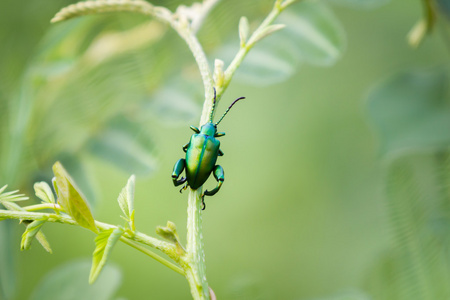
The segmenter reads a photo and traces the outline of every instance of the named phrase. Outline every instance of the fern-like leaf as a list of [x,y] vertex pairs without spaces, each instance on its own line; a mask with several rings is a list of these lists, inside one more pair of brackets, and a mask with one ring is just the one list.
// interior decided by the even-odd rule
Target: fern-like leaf
[[0,203],[5,202],[12,202],[28,200],[29,198],[27,197],[23,194],[17,194],[18,190],[8,192],[4,193],[7,187],[7,185],[5,185],[1,188],[0,189]]

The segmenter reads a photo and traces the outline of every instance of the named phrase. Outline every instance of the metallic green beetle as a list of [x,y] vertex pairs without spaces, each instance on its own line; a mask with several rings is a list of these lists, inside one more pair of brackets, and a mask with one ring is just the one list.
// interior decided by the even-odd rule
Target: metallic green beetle
[[[180,191],[180,192],[188,186],[195,190],[202,186],[209,177],[212,172],[218,184],[212,191],[205,190],[202,196],[203,210],[205,209],[204,196],[212,196],[218,192],[224,181],[224,170],[220,165],[216,165],[217,157],[224,154],[220,149],[220,143],[217,137],[225,136],[225,132],[217,132],[217,126],[222,120],[234,104],[245,97],[241,97],[235,100],[228,108],[217,123],[214,124],[212,120],[216,102],[216,94],[214,89],[214,99],[213,106],[208,123],[202,125],[200,129],[194,126],[189,127],[195,132],[188,143],[183,146],[183,151],[186,152],[186,157],[178,160],[174,166],[172,174],[172,179],[175,186],[181,185],[187,181],[187,183]],[[186,178],[177,179],[186,168]]]

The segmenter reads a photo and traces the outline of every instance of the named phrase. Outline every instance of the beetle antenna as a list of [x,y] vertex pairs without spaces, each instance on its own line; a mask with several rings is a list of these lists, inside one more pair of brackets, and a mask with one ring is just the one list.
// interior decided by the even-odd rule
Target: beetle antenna
[[210,118],[209,119],[212,124],[212,122],[213,114],[215,109],[216,101],[216,91],[215,87],[213,87],[214,93],[214,98],[212,108],[210,115]]
[[233,101],[233,103],[229,106],[220,119],[217,123],[215,123],[216,126],[220,123],[225,116],[233,106],[235,103],[242,99],[245,99],[245,97],[240,97]]

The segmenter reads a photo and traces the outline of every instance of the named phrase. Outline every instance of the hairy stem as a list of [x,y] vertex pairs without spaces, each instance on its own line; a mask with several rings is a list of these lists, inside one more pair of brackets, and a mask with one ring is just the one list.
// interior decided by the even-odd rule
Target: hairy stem
[[57,211],[62,211],[62,209],[59,204],[51,203],[42,203],[40,204],[32,205],[24,207],[23,208],[24,210],[29,211],[35,211],[45,209],[51,209]]
[[183,259],[188,262],[189,267],[186,271],[186,277],[191,288],[191,292],[194,299],[210,299],[209,290],[206,275],[206,271],[204,250],[202,228],[202,201],[201,197],[202,193],[202,189],[193,190],[189,189],[187,215],[188,213],[187,226],[187,238],[186,253]]
[[184,276],[185,276],[185,272],[178,266],[168,261],[160,256],[137,243],[130,239],[125,237],[121,237],[120,240],[126,244],[149,256],[167,267]]
[[[189,47],[197,63],[202,79],[204,87],[205,93],[205,101],[203,107],[202,113],[202,117],[200,120],[200,126],[204,124],[208,121],[209,112],[210,112],[212,108],[213,94],[213,80],[207,58],[200,43],[192,31],[187,24],[182,25],[182,24],[177,23],[172,26],[177,32],[185,41]],[[204,118],[204,114],[206,117]]]

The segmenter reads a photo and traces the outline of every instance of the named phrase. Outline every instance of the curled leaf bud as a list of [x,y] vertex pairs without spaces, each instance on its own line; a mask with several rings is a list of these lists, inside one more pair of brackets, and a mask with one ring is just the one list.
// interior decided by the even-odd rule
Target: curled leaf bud
[[249,23],[247,18],[243,16],[244,17],[241,17],[239,24],[239,30],[240,44],[242,48],[246,46],[246,43],[248,39],[249,35]]
[[215,65],[213,78],[215,83],[215,86],[218,88],[222,86],[223,86],[224,78],[224,70],[223,72],[224,63],[222,60],[218,59],[215,60]]

